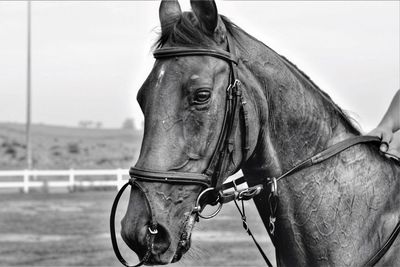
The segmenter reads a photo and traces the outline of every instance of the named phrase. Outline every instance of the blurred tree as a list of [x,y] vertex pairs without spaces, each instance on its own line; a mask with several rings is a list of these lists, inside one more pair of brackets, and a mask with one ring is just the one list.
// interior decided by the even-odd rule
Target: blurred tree
[[125,119],[122,125],[122,128],[125,129],[132,129],[136,128],[134,126],[134,119],[132,118],[129,118]]
[[83,121],[79,121],[78,125],[80,126],[78,127],[84,128],[88,128],[92,126],[93,125],[93,121],[87,120],[81,120]]

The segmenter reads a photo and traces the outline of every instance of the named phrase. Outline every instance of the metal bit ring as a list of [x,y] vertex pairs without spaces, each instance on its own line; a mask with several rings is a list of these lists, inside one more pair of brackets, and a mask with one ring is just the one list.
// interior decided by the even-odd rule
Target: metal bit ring
[[220,200],[220,196],[218,195],[216,202],[218,201],[219,204],[216,210],[212,213],[207,215],[203,215],[201,212],[203,208],[202,206],[201,208],[200,202],[201,198],[208,192],[214,191],[216,189],[212,187],[210,187],[201,192],[198,197],[196,201],[195,211],[197,212],[198,216],[204,219],[209,219],[214,217],[219,213],[222,208],[223,204]]

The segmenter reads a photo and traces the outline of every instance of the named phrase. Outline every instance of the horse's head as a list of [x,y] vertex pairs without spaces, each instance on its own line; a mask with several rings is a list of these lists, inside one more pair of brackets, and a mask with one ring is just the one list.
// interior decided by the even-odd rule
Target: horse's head
[[[228,50],[227,30],[217,11],[214,1],[191,1],[193,12],[182,13],[177,1],[162,1],[159,12],[162,31],[159,44],[163,49],[154,55],[157,59],[151,72],[138,94],[138,101],[145,116],[145,127],[140,156],[132,172],[132,176],[138,178],[132,187],[127,213],[122,221],[122,237],[129,247],[136,252],[141,259],[145,257],[148,264],[165,264],[176,261],[189,249],[192,228],[197,218],[195,203],[199,195],[208,183],[219,184],[230,174],[238,170],[244,157],[242,150],[244,143],[240,137],[242,132],[238,117],[241,101],[235,90],[232,94],[235,101],[227,100],[227,90],[232,81],[232,61],[224,51]],[[198,53],[180,54],[172,48],[196,48]],[[202,54],[200,48],[208,50],[219,51],[219,55]],[[220,151],[225,151],[226,157],[221,161]],[[215,175],[215,168],[219,168],[221,175]]]

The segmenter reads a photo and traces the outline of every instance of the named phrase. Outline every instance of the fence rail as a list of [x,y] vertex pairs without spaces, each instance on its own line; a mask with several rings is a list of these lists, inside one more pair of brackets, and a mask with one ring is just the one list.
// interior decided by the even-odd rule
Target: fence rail
[[[128,171],[125,169],[113,169],[91,170],[77,170],[71,169],[69,170],[12,170],[0,171],[0,184],[0,189],[19,188],[25,193],[28,193],[30,188],[45,187],[65,187],[71,190],[78,186],[83,187],[91,187],[108,186],[120,189],[129,177]],[[76,176],[115,176],[115,180],[75,180]],[[38,181],[34,178],[32,181],[31,177],[47,177],[67,177],[69,180],[61,181]],[[3,177],[22,177],[22,181],[1,181]]]

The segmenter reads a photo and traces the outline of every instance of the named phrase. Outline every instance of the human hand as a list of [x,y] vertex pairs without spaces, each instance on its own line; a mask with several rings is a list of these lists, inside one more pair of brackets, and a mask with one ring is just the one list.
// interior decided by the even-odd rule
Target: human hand
[[378,126],[378,127],[374,129],[366,135],[375,136],[376,136],[382,139],[381,140],[380,150],[385,153],[389,150],[389,146],[391,142],[393,137],[393,133],[391,129],[386,127]]
[[385,156],[389,158],[393,158],[399,160],[400,158],[400,131],[398,131],[394,133],[392,139],[389,144],[389,146],[386,152],[385,151]]

